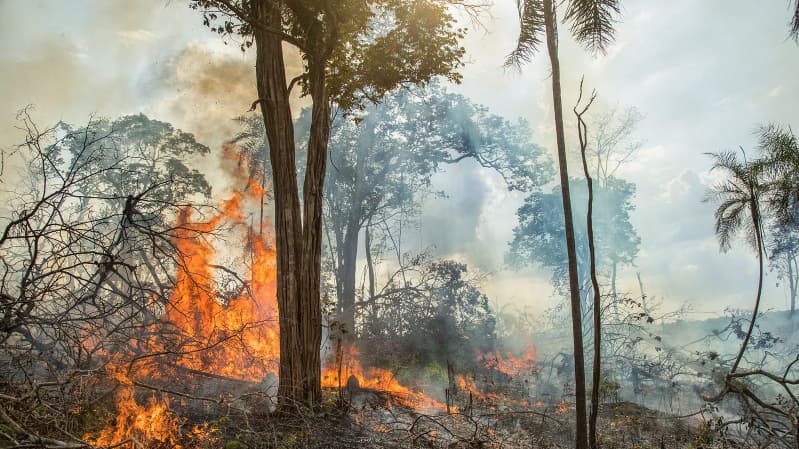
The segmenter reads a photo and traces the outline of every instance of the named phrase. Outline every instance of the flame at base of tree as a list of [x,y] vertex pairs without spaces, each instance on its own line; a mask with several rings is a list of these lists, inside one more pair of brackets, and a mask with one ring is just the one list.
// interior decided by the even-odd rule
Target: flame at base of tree
[[[218,213],[203,221],[194,221],[191,207],[184,209],[177,219],[177,236],[173,242],[178,249],[179,261],[175,273],[175,283],[169,302],[164,305],[161,319],[150,327],[151,338],[131,343],[143,357],[126,357],[122,354],[110,354],[106,374],[120,383],[116,397],[117,419],[95,436],[87,435],[84,439],[97,446],[131,445],[137,447],[194,447],[214,441],[213,431],[207,425],[184,431],[184,422],[171,407],[167,396],[150,395],[143,406],[137,399],[135,386],[169,384],[189,373],[206,373],[231,379],[259,382],[278,373],[280,345],[276,295],[276,256],[271,237],[255,232],[247,222],[243,211],[249,200],[259,202],[265,191],[245,174],[246,161],[230,145],[225,147],[224,158],[236,162],[236,176],[247,181],[243,192],[236,192],[219,206]],[[365,368],[360,363],[360,355],[354,347],[341,348],[336,363],[327,364],[322,377],[323,387],[367,389],[389,393],[401,406],[428,412],[440,412],[457,410],[399,382],[391,371],[375,367]],[[497,352],[477,355],[487,369],[513,376],[531,370],[535,360],[534,350],[520,357]],[[218,238],[213,234],[223,225],[237,231],[240,238],[238,246]],[[492,393],[482,393],[473,380],[460,377],[458,381],[462,390],[490,399]],[[245,266],[247,274],[241,279],[237,274]]]

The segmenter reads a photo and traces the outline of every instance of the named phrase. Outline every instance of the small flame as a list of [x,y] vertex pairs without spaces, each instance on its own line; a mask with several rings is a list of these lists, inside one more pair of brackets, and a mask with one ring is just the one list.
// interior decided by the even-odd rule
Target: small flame
[[534,345],[528,345],[524,353],[520,356],[516,356],[510,352],[503,353],[498,351],[480,354],[479,359],[483,361],[484,366],[489,369],[494,369],[506,375],[513,377],[521,375],[529,374],[534,370],[537,360],[536,351]]
[[391,393],[399,403],[405,406],[420,409],[446,411],[446,405],[430,397],[422,392],[416,391],[399,383],[391,371],[373,367],[364,370],[359,360],[360,353],[353,347],[349,345],[342,349],[341,366],[330,364],[324,369],[322,376],[322,386],[332,388],[344,387],[351,383],[350,379],[353,378],[357,380],[359,388],[369,389]]

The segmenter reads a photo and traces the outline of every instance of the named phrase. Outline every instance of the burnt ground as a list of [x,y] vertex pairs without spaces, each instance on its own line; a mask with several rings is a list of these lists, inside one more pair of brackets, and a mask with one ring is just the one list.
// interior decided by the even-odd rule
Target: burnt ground
[[[573,448],[573,408],[565,404],[538,407],[534,410],[500,410],[478,413],[448,413],[437,411],[423,413],[401,404],[401,399],[386,393],[364,390],[355,398],[343,402],[333,394],[322,409],[312,412],[297,410],[249,417],[246,426],[234,418],[217,425],[213,441],[207,441],[203,446],[230,449],[263,448],[297,449],[392,448],[531,448]],[[650,449],[745,448],[715,434],[697,417],[672,417],[630,402],[617,402],[603,405],[600,410],[599,429],[599,444],[604,449],[627,448]]]

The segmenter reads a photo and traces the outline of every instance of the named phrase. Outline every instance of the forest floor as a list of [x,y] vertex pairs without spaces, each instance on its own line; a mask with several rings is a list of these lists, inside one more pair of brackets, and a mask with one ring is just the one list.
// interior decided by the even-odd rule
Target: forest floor
[[[256,447],[289,449],[310,448],[316,449],[373,448],[525,448],[573,448],[574,407],[564,403],[530,410],[499,410],[477,413],[449,413],[438,411],[425,413],[401,404],[401,399],[387,393],[364,390],[353,401],[330,400],[325,407],[314,413],[304,412],[264,415],[265,427],[228,438],[221,437],[232,432],[220,432],[218,443],[227,449],[239,449]],[[686,418],[669,416],[630,402],[602,404],[598,426],[599,445],[604,449],[636,448],[640,449],[719,448],[744,448],[709,431],[710,426],[694,416]]]

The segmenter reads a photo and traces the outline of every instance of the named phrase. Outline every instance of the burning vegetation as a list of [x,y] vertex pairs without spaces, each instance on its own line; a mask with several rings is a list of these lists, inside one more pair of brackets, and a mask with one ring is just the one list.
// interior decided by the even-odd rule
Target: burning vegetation
[[[63,126],[41,132],[23,115],[29,131],[27,164],[32,168],[46,160],[59,160],[35,180],[43,183],[8,227],[4,238],[7,279],[15,279],[23,289],[4,283],[2,397],[0,435],[7,447],[203,448],[288,447],[542,447],[570,445],[576,410],[572,358],[561,326],[549,326],[516,310],[494,311],[479,288],[480,278],[461,263],[401,253],[395,262],[367,260],[367,283],[357,290],[351,321],[342,323],[346,310],[328,303],[320,376],[324,399],[316,408],[277,397],[281,358],[276,244],[262,206],[270,188],[257,126],[224,147],[220,164],[232,178],[230,193],[216,205],[203,205],[189,198],[210,198],[203,178],[184,165],[188,183],[177,183],[163,167],[175,167],[186,152],[207,153],[191,136],[143,116],[124,118],[113,124],[100,121],[78,130]],[[697,390],[708,396],[714,393],[715,375],[726,362],[718,351],[697,352],[692,360],[678,344],[680,331],[666,329],[670,315],[654,316],[655,305],[642,294],[640,299],[605,297],[610,313],[606,318],[606,357],[598,390],[602,447],[687,447],[700,444],[733,447],[742,440],[731,435],[738,422],[723,417],[737,409],[717,397],[702,405]],[[706,344],[746,335],[743,316],[731,312],[728,324],[693,341]],[[757,350],[778,355],[786,341],[768,332],[755,332],[752,341]],[[794,412],[789,401],[763,405],[773,427]],[[748,396],[756,387],[730,380],[767,374],[751,371],[727,374],[726,388]],[[381,233],[373,220],[368,251],[372,257],[380,254],[376,241],[390,242],[390,227]],[[768,378],[792,393],[790,377]],[[146,183],[135,195],[123,194],[129,183]],[[326,294],[336,294],[341,278],[334,278]],[[549,318],[563,321],[555,310]]]
[[[460,81],[464,52],[454,7],[475,15],[481,6],[450,0],[343,1],[191,0],[210,30],[256,51],[257,95],[249,114],[230,122],[241,130],[217,152],[169,124],[138,115],[40,129],[24,109],[18,117],[25,141],[0,162],[8,202],[0,210],[0,449],[421,448],[796,448],[799,440],[799,329],[794,312],[799,282],[799,143],[791,128],[770,124],[757,129],[757,156],[727,152],[711,154],[718,183],[710,187],[706,201],[717,202],[715,229],[722,251],[729,250],[742,230],[758,258],[758,284],[752,311],[726,310],[723,318],[690,322],[684,309],[667,311],[645,288],[639,272],[637,294],[619,291],[620,271],[635,269],[642,243],[634,224],[636,186],[617,172],[642,146],[632,133],[641,116],[634,108],[593,117],[597,94],[584,95],[582,80],[574,108],[582,177],[568,177],[558,49],[558,10],[577,43],[603,53],[612,42],[619,2],[518,1],[521,33],[505,65],[528,63],[545,41],[550,61],[560,180],[547,152],[534,141],[530,123],[505,119],[447,89],[444,81]],[[433,213],[430,242],[417,236],[426,202],[447,197],[435,182],[442,171],[464,161],[521,198],[506,256],[509,268],[544,268],[551,277],[552,307],[535,316],[520,308],[489,301],[484,274],[464,263],[484,256],[421,246],[477,236],[485,221],[484,201]],[[765,262],[787,283],[792,310],[762,312]],[[230,80],[200,79],[207,91],[224,90]],[[314,105],[295,114],[292,107],[298,91]],[[301,73],[287,83],[287,68]],[[792,35],[799,33],[798,5]]]

